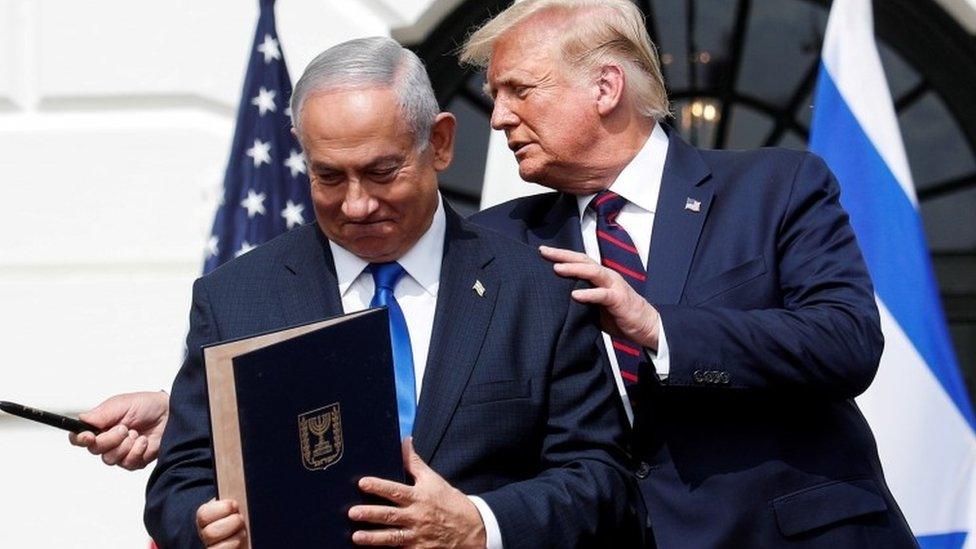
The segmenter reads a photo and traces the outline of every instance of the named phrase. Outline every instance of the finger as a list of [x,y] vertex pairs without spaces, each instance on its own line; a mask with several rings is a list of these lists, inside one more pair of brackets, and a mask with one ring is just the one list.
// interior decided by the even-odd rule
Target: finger
[[363,492],[381,497],[399,505],[404,506],[412,502],[412,487],[407,485],[387,480],[374,477],[365,477],[359,480],[359,487]]
[[79,433],[69,433],[69,442],[73,445],[81,447],[88,447],[95,442],[95,435],[90,431],[84,431]]
[[593,260],[583,253],[570,250],[545,246],[540,246],[539,249],[542,256],[549,261],[564,263],[568,262],[575,263],[593,263]]
[[148,439],[144,436],[139,436],[132,445],[132,447],[123,459],[120,465],[127,470],[133,470],[140,469],[146,465],[149,461],[144,458],[148,445]]
[[114,427],[96,436],[92,444],[88,446],[89,451],[95,455],[100,455],[119,446],[128,438],[128,429],[123,425],[117,425]]
[[238,549],[244,546],[247,535],[246,530],[242,530],[230,538],[209,547],[209,549]]
[[228,516],[237,512],[238,506],[236,500],[226,499],[218,500],[212,499],[199,507],[197,511],[196,518],[198,530],[201,530],[211,523]]
[[571,293],[572,298],[579,303],[600,305],[605,306],[609,306],[614,302],[613,298],[612,291],[606,288],[588,288],[573,290]]
[[243,516],[237,512],[228,516],[219,519],[210,523],[199,531],[200,537],[204,544],[210,546],[229,539],[243,532],[245,526]]
[[398,507],[378,505],[356,505],[351,508],[348,513],[348,517],[352,520],[362,522],[391,526],[404,526],[410,524],[410,518],[408,513],[403,509]]
[[114,465],[121,462],[127,455],[133,446],[137,437],[133,432],[130,433],[117,447],[106,452],[102,456],[102,461],[108,465]]
[[556,263],[553,266],[555,272],[560,276],[570,278],[576,278],[586,280],[595,286],[606,287],[612,286],[614,279],[612,272],[608,269],[594,263]]
[[366,531],[360,530],[353,533],[352,540],[356,545],[375,546],[403,546],[412,543],[415,537],[412,531],[403,529],[389,529],[387,530],[378,530]]
[[156,459],[158,455],[160,447],[161,439],[159,436],[148,436],[147,439],[148,443],[147,448],[142,459],[147,463],[148,463]]
[[423,460],[416,452],[413,445],[413,441],[412,437],[407,437],[402,444],[402,452],[405,468],[410,475],[415,479],[419,476],[427,473],[430,469]]
[[86,412],[80,413],[78,418],[101,429],[104,429],[116,424],[122,423],[129,408],[130,401],[123,397],[127,395],[120,395],[110,398],[104,401],[94,408]]
[[401,455],[402,461],[404,468],[407,472],[410,472],[410,467],[411,455],[413,452],[412,442],[412,438],[413,437],[409,436],[401,442]]

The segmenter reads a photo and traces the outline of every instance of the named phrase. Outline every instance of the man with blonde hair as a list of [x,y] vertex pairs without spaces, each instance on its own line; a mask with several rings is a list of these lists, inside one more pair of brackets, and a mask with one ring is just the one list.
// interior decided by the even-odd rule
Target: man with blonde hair
[[461,60],[487,69],[487,88],[494,100],[491,127],[505,132],[523,178],[560,191],[512,201],[476,215],[472,220],[538,247],[560,276],[587,280],[592,287],[573,291],[574,300],[601,307],[605,333],[602,341],[626,409],[635,422],[633,450],[640,464],[635,471],[647,509],[648,547],[912,547],[915,541],[885,482],[873,437],[853,400],[874,378],[883,344],[871,282],[839,198],[837,182],[820,159],[804,152],[771,149],[742,152],[697,150],[662,122],[670,112],[659,64],[639,10],[626,0],[525,0],[510,7],[470,35]]

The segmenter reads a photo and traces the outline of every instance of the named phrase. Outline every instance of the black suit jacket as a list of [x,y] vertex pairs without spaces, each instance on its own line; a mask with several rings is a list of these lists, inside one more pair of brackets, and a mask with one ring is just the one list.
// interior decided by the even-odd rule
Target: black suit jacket
[[[847,218],[838,201],[839,188],[821,159],[806,153],[772,149],[744,152],[696,150],[669,131],[669,147],[654,222],[644,297],[659,310],[670,350],[670,375],[663,386],[647,363],[642,370],[634,446],[642,461],[636,472],[648,510],[649,544],[667,548],[702,547],[912,547],[915,541],[885,483],[873,436],[852,398],[865,390],[875,375],[883,344],[872,286]],[[533,246],[543,244],[583,251],[576,197],[551,193],[508,202],[473,216],[471,220]]]
[[[595,344],[599,331],[586,309],[569,304],[571,282],[557,278],[533,250],[468,224],[448,209],[444,255],[430,351],[414,426],[415,447],[420,456],[459,490],[482,497],[498,519],[505,548],[599,546],[606,542],[626,544],[628,536],[639,534],[629,495],[636,492],[623,450],[625,429],[614,387]],[[173,385],[170,415],[159,459],[148,486],[145,522],[154,539],[163,547],[199,547],[194,518],[197,508],[215,495],[201,345],[340,314],[342,310],[330,248],[315,224],[290,232],[195,281],[186,360]],[[487,290],[481,298],[472,287],[478,279]]]

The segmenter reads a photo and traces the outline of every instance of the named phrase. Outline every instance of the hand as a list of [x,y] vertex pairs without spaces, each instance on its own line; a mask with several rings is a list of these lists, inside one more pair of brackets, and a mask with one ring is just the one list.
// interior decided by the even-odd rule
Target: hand
[[596,263],[583,253],[544,246],[540,246],[540,252],[544,258],[554,263],[554,270],[560,276],[588,280],[594,288],[578,289],[572,292],[573,299],[581,303],[599,305],[601,309],[601,323],[604,331],[614,336],[628,339],[642,346],[656,351],[659,337],[658,328],[659,313],[648,302],[627,283],[619,273]]
[[129,470],[141,469],[154,460],[158,454],[161,437],[167,421],[169,408],[168,395],[162,391],[129,393],[113,396],[87,412],[80,414],[80,419],[104,430],[99,436],[89,431],[69,435],[69,440],[73,445],[85,447],[94,455],[101,455],[103,462],[109,465],[118,465]]
[[210,548],[229,549],[237,548],[242,546],[247,537],[244,519],[240,513],[238,504],[235,500],[227,499],[218,500],[212,499],[198,508],[196,518],[198,535],[206,547]]
[[393,502],[396,506],[376,505],[358,505],[351,508],[348,515],[352,520],[390,526],[394,528],[354,532],[352,540],[358,545],[402,546],[412,548],[425,548],[442,547],[483,549],[486,545],[486,532],[478,509],[470,499],[451,485],[423,462],[413,449],[411,437],[403,442],[403,457],[406,470],[415,479],[415,485],[411,486],[373,477],[365,477],[359,480],[359,487],[363,492],[381,497]]

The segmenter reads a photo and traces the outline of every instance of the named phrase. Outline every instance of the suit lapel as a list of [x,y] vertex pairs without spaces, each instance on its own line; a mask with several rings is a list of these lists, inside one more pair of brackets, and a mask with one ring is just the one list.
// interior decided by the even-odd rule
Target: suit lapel
[[528,244],[534,247],[544,245],[584,252],[584,247],[582,237],[578,204],[575,196],[560,192],[558,197],[542,220],[528,231]]
[[[681,297],[700,234],[713,199],[713,187],[709,179],[710,170],[696,149],[681,140],[673,129],[663,126],[670,139],[655,216],[652,240],[648,258],[648,282],[643,293],[651,303],[677,303]],[[584,251],[580,225],[578,204],[575,196],[561,192],[545,216],[529,229],[527,241],[532,246],[545,245]],[[699,202],[697,210],[686,208],[688,199]]]
[[709,179],[710,171],[698,151],[679,138],[673,129],[665,127],[670,140],[653,227],[648,263],[648,280],[644,294],[650,303],[676,304],[680,300],[702,228],[712,201],[713,187]]
[[331,250],[326,239],[317,225],[312,224],[298,230],[306,231],[293,247],[282,254],[282,268],[278,274],[278,298],[287,323],[293,325],[306,323],[343,313]]
[[[449,424],[478,357],[492,317],[496,300],[501,288],[501,281],[485,268],[492,260],[493,256],[479,235],[467,228],[458,215],[445,205],[447,224],[438,295],[429,352],[414,427],[414,441],[416,450],[421,457],[430,462]],[[480,281],[486,290],[481,297],[473,288],[476,281]]]

